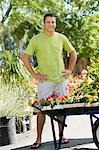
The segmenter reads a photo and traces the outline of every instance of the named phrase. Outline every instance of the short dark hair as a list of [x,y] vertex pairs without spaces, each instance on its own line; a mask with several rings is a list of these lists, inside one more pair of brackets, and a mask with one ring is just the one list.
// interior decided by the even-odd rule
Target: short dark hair
[[56,15],[52,13],[48,13],[44,15],[43,21],[45,22],[47,16],[48,17],[55,17],[56,19]]

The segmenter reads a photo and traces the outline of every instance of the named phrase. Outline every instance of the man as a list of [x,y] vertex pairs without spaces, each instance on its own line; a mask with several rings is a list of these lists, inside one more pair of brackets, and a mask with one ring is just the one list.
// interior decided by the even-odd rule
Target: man
[[[38,34],[31,39],[30,42],[27,47],[26,51],[23,53],[22,58],[24,64],[30,73],[32,77],[39,81],[38,82],[37,87],[38,85],[38,101],[43,98],[44,99],[46,99],[53,94],[59,96],[66,96],[67,94],[66,87],[66,83],[65,81],[66,79],[72,72],[76,62],[77,56],[76,52],[71,44],[67,38],[63,35],[57,32],[55,32],[56,24],[56,18],[54,14],[49,13],[44,16],[44,21],[43,19],[44,27],[44,31]],[[37,115],[37,137],[36,141],[32,146],[32,148],[38,148],[41,144],[41,140],[42,132],[45,121],[45,115],[40,112]],[[37,73],[33,70],[31,65],[30,62],[30,57],[33,56],[34,52],[35,52],[37,59],[39,69],[39,73]],[[69,65],[68,69],[65,69],[63,61],[62,52],[63,49],[67,51],[69,53],[70,57],[69,61]],[[62,137],[62,143],[64,143],[68,142],[66,138]],[[61,126],[59,123],[59,135],[60,137],[61,130]],[[62,120],[63,118],[64,117],[58,116],[58,119]]]

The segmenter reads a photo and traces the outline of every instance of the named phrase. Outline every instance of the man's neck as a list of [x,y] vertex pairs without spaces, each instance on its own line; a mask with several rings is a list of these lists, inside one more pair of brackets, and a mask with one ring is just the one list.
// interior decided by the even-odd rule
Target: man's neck
[[49,37],[54,35],[55,31],[53,32],[47,32],[45,29],[43,33],[48,36],[49,36]]

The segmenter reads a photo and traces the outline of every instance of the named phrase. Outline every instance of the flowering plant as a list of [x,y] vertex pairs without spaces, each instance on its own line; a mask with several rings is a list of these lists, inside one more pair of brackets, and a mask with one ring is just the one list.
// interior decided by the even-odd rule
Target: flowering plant
[[68,97],[66,96],[62,96],[52,95],[50,96],[46,99],[42,99],[38,102],[36,99],[33,104],[35,105],[39,105],[42,109],[43,106],[50,106],[52,108],[56,105],[61,105],[65,104],[68,99]]
[[[52,95],[48,97],[46,101],[46,102],[50,103],[48,104],[52,106],[52,107],[56,105],[63,104],[65,104],[65,102],[67,98],[67,96],[62,96]],[[42,106],[42,103],[41,104]]]
[[30,93],[20,85],[19,87],[19,85],[17,86],[18,85],[4,84],[0,79],[0,117],[13,117],[18,118],[25,117],[27,114],[28,101],[29,99]]
[[92,62],[90,66],[88,66],[87,70],[83,70],[79,76],[74,77],[70,77],[68,82],[69,96],[69,100],[73,103],[78,102],[82,103],[81,102],[93,103],[94,102],[99,102],[99,60],[98,60],[93,61],[92,59]]
[[[79,76],[78,75],[76,76],[72,76],[72,75],[68,78],[67,82],[68,90],[68,96],[60,96],[52,95],[45,100],[46,99],[41,99],[39,105],[42,109],[43,106],[47,106],[54,107],[56,105],[64,104],[81,103],[90,103],[99,102],[99,61],[97,60],[94,62],[93,60],[92,63],[90,66],[88,66],[87,70],[83,70]],[[36,104],[38,103],[37,101]]]

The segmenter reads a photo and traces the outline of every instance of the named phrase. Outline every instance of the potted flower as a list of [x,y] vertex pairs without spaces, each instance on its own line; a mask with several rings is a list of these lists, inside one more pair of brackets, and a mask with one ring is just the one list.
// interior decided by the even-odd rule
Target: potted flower
[[14,143],[16,138],[16,133],[15,118],[21,118],[26,116],[27,112],[28,101],[29,97],[29,93],[21,86],[13,85],[9,84],[5,84],[1,82],[0,83],[0,135],[1,133],[0,138],[0,145],[4,145],[12,143]]
[[[30,116],[31,109],[28,105],[28,98],[29,100],[33,99],[34,96],[33,95],[35,92],[35,88],[33,83],[32,85],[34,86],[30,87],[31,83],[30,82],[28,82],[32,80],[30,75],[27,71],[23,64],[22,60],[21,60],[19,52],[17,50],[13,51],[7,50],[5,50],[0,52],[0,57],[1,61],[0,68],[0,133],[4,123],[6,127],[9,126],[9,122],[12,118],[12,121],[15,117],[16,124],[16,128],[18,124],[18,128],[19,130],[19,125],[21,125],[21,121],[23,124],[23,120],[26,124],[25,119],[29,114]],[[0,145],[4,143],[6,141],[2,141],[3,134],[2,137],[0,134]],[[8,124],[6,121],[2,121],[5,119],[9,119],[8,122]],[[24,119],[24,120],[21,119],[25,118]],[[6,134],[5,138],[7,136]],[[9,143],[8,141],[7,143]],[[14,126],[14,123],[13,124]]]
[[99,61],[97,58],[94,62],[93,59],[91,65],[86,68],[88,68],[87,70],[83,70],[81,73],[81,75],[74,77],[72,76],[68,82],[68,88],[69,94],[69,98],[67,103],[85,103],[89,105],[97,105],[93,103],[97,103],[98,106],[99,104]]
[[38,104],[37,100],[34,101],[32,105],[35,106],[39,107],[37,108],[43,110],[57,109],[63,108],[63,103],[64,105],[67,98],[67,96],[60,96],[52,95],[50,96],[46,99],[41,99]]

